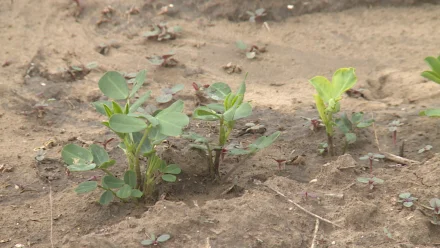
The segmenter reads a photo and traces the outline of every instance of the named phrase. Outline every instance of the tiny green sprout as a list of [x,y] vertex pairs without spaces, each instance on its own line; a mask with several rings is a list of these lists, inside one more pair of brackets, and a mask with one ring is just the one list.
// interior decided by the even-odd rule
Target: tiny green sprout
[[157,237],[156,238],[155,234],[151,234],[151,235],[148,239],[141,241],[141,244],[144,246],[155,245],[159,245],[157,244],[162,243],[167,241],[172,237],[168,234],[163,234]]
[[144,33],[143,36],[149,39],[160,41],[168,40],[172,40],[176,39],[178,33],[182,31],[182,28],[179,26],[175,26],[170,29],[166,24],[166,23],[161,22],[163,23],[152,25],[150,31]]
[[168,53],[163,55],[155,55],[146,57],[147,59],[151,64],[163,67],[173,67],[177,65],[178,63],[179,62],[175,59],[171,57],[175,55],[176,54],[172,51]]
[[385,234],[386,234],[389,239],[392,239],[392,235],[385,226],[383,229],[383,230]]
[[400,121],[399,120],[395,120],[391,122],[388,125],[388,127],[389,131],[393,133],[393,144],[396,145],[397,141],[397,131],[398,127],[404,125],[404,123],[400,123]]
[[358,177],[357,180],[358,182],[368,184],[371,191],[373,189],[375,185],[379,184],[383,184],[384,181],[381,179],[374,177],[370,178],[364,177]]
[[320,143],[318,147],[318,153],[321,155],[325,153],[326,151],[327,153],[328,147],[328,143],[322,142],[324,143]]
[[377,159],[381,159],[385,158],[385,156],[380,154],[368,153],[368,154],[363,156],[358,159],[363,160],[369,160],[370,172],[371,173],[372,173],[372,169],[373,161],[380,161]]
[[259,47],[255,45],[252,45],[248,50],[248,47],[243,41],[239,40],[240,41],[236,41],[236,46],[241,50],[246,51],[246,57],[249,59],[255,59],[258,54],[266,52],[266,48],[264,47]]
[[184,85],[182,84],[178,84],[170,88],[168,88],[162,89],[162,95],[158,96],[155,100],[159,103],[165,103],[170,102],[173,98],[175,94],[176,94],[184,88]]
[[430,205],[432,208],[434,213],[433,214],[433,220],[431,220],[431,223],[435,225],[440,225],[440,219],[439,221],[440,213],[440,199],[436,198],[432,198],[430,201]]
[[401,198],[397,201],[403,203],[403,207],[404,206],[408,208],[412,207],[414,203],[412,203],[418,199],[418,198],[413,197],[412,198],[411,193],[405,192],[407,193],[403,193],[399,194],[399,198]]
[[374,119],[372,119],[364,120],[364,113],[362,112],[353,113],[352,114],[350,120],[345,113],[342,113],[341,117],[336,119],[335,123],[338,128],[345,136],[345,142],[343,152],[345,154],[349,144],[352,144],[356,142],[357,138],[355,131],[356,128],[365,128],[371,126],[374,121]]
[[418,150],[418,152],[419,154],[424,152],[427,151],[431,150],[433,147],[430,145],[426,145],[426,146]]
[[267,15],[267,13],[266,9],[262,8],[258,9],[254,12],[250,11],[246,11],[246,13],[250,16],[249,19],[250,22],[261,22],[263,18],[263,17]]

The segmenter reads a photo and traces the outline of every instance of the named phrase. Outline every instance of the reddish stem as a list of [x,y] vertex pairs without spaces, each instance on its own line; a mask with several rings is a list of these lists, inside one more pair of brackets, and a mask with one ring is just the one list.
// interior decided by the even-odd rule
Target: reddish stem
[[397,134],[397,130],[393,131],[393,141],[395,147],[396,145],[396,140]]
[[373,160],[371,159],[369,159],[370,163],[370,174],[372,174],[372,168]]

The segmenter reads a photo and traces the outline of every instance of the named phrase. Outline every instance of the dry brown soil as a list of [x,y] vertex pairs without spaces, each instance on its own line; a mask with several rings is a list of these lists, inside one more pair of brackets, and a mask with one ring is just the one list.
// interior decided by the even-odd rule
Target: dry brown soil
[[[408,191],[418,198],[420,204],[428,205],[429,198],[440,197],[439,158],[435,153],[440,149],[438,120],[419,117],[417,112],[428,107],[438,107],[439,85],[421,78],[420,72],[428,68],[423,61],[426,56],[439,54],[440,6],[424,1],[274,1],[269,4],[264,1],[179,1],[166,15],[155,15],[164,4],[159,1],[83,0],[84,8],[78,17],[75,3],[67,0],[2,0],[0,4],[0,113],[0,163],[4,168],[0,175],[0,247],[75,247],[141,247],[140,242],[150,233],[169,233],[173,237],[160,247],[311,247],[316,220],[270,189],[276,189],[301,206],[335,223],[338,227],[321,221],[316,238],[316,247],[433,247],[440,242],[440,227],[430,224],[427,208],[404,209],[396,200],[399,193]],[[247,122],[258,122],[267,126],[267,134],[280,129],[283,133],[275,144],[247,161],[228,157],[222,165],[222,173],[242,163],[229,182],[214,185],[206,179],[204,161],[197,152],[188,149],[188,142],[180,139],[170,139],[170,146],[159,148],[161,156],[183,167],[179,182],[159,187],[162,199],[154,204],[114,203],[104,207],[96,203],[99,192],[78,196],[72,189],[95,173],[66,173],[60,155],[61,148],[69,142],[84,145],[101,142],[113,137],[100,123],[101,118],[89,103],[102,98],[96,83],[104,72],[110,70],[132,72],[148,69],[148,88],[157,93],[163,88],[182,82],[187,87],[175,97],[186,102],[185,112],[190,113],[196,104],[191,83],[209,84],[220,81],[228,83],[235,89],[248,71],[246,99],[251,101],[256,110],[251,118],[237,123],[238,130]],[[392,160],[375,163],[373,173],[386,181],[371,191],[355,181],[358,176],[369,175],[359,157],[368,152],[377,152],[373,128],[358,131],[358,143],[349,147],[347,155],[333,158],[317,155],[317,145],[327,140],[324,131],[312,132],[300,116],[317,117],[312,95],[314,90],[307,80],[316,75],[330,76],[339,67],[355,67],[359,81],[355,88],[363,90],[364,97],[343,97],[342,112],[363,111],[376,119],[377,136],[382,150],[397,154],[386,124],[397,119],[405,124],[398,129],[398,144],[405,140],[404,157],[423,162],[418,165],[396,167]],[[161,21],[181,26],[184,32],[175,40],[163,42],[146,41],[142,36],[150,24]],[[146,56],[164,53],[174,50],[180,65],[173,68],[159,68],[148,63]],[[249,61],[235,46],[235,40],[267,47],[267,52]],[[268,29],[259,24],[246,22],[244,12],[258,7],[268,8]],[[99,62],[99,68],[86,75],[73,76],[62,72],[61,68],[94,61]],[[304,162],[279,170],[272,158],[290,159],[300,155]],[[125,168],[123,155],[114,142],[109,145],[110,155],[119,161],[116,170]],[[35,162],[36,149],[50,140],[54,140],[41,163]],[[97,25],[102,11],[109,3],[115,12],[108,22]],[[228,74],[220,67],[230,62],[243,67],[243,74]],[[210,126],[195,122],[187,129],[209,134]],[[231,141],[249,143],[258,136],[252,134],[239,137],[234,133]],[[114,44],[107,55],[102,55],[94,49],[101,43]],[[34,105],[55,98],[44,111],[37,111]],[[304,199],[299,193],[305,191],[318,194],[319,198]],[[343,135],[337,133],[335,140],[340,154]],[[132,16],[125,12],[135,5],[141,13]],[[434,146],[430,152],[418,154],[418,150],[426,145]],[[383,230],[384,226],[393,235],[389,239]],[[235,182],[235,190],[222,195]],[[343,194],[343,198],[331,197],[330,193]],[[290,3],[296,4],[292,11],[285,7]]]

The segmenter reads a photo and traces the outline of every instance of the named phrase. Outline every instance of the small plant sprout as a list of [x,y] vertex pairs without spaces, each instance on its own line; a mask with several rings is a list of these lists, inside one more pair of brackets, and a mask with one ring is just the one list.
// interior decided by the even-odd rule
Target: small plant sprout
[[372,169],[373,161],[379,161],[378,159],[386,158],[384,157],[386,156],[379,154],[368,153],[368,154],[363,156],[358,159],[363,160],[369,160],[370,172],[371,173],[372,173]]
[[421,153],[425,153],[423,152],[428,151],[432,149],[433,147],[430,145],[426,145],[426,146],[418,150],[419,155]]
[[418,198],[413,197],[412,198],[411,193],[405,192],[407,193],[403,193],[399,194],[399,198],[398,202],[399,202],[403,203],[403,207],[404,206],[408,208],[412,207],[414,204],[414,200],[415,202]]
[[236,44],[237,48],[238,48],[241,50],[246,51],[246,57],[249,59],[254,59],[258,54],[266,52],[266,48],[262,47],[261,48],[255,45],[252,45],[249,49],[248,46],[242,41],[237,41]]
[[385,234],[386,234],[388,239],[392,239],[392,235],[386,227],[383,228]]
[[398,127],[404,125],[402,122],[401,124],[399,120],[395,120],[391,122],[388,125],[388,127],[389,131],[393,133],[393,143],[395,147],[397,143],[397,131]]
[[209,84],[201,85],[193,81],[192,86],[195,91],[196,101],[196,105],[198,106],[209,102],[208,96],[206,92],[210,85]]
[[74,80],[83,78],[85,76],[91,72],[91,70],[92,70],[98,67],[98,63],[96,62],[91,62],[85,65],[84,64],[78,65],[72,65],[67,68],[68,69],[64,68],[62,70],[63,72],[67,72],[72,78]]
[[306,191],[304,191],[297,194],[300,195],[306,200],[310,198],[318,198],[318,195],[314,193]]
[[308,122],[305,124],[309,125],[309,129],[312,131],[316,131],[319,130],[320,127],[324,127],[325,126],[319,118],[312,118],[302,117],[302,116],[300,117]]
[[374,121],[373,119],[365,120],[363,120],[364,115],[361,111],[357,113],[353,113],[351,117],[351,119],[349,119],[345,113],[342,113],[341,117],[336,119],[335,123],[338,128],[345,136],[345,142],[343,150],[344,155],[350,143],[351,144],[352,144],[356,142],[357,138],[355,131],[356,128],[365,128],[371,126]]
[[342,68],[337,70],[334,74],[331,82],[326,78],[322,76],[317,76],[309,80],[309,81],[315,88],[317,92],[314,96],[316,107],[319,113],[321,119],[326,128],[328,140],[328,150],[330,155],[334,157],[335,153],[333,143],[334,128],[335,122],[333,115],[340,111],[340,100],[342,99],[342,95],[356,84],[357,79],[354,68]]
[[282,170],[283,166],[283,162],[284,163],[284,167],[285,169],[285,165],[286,159],[278,159],[272,158],[276,163],[277,161],[278,167],[279,168],[277,169]]
[[173,99],[174,95],[180,91],[184,88],[184,85],[182,84],[178,84],[170,88],[168,88],[162,89],[162,95],[158,96],[155,100],[159,103],[165,103],[169,102]]
[[[245,82],[242,83],[236,93],[233,93],[228,85],[224,83],[219,82],[211,85],[206,89],[206,93],[212,100],[221,101],[221,104],[217,103],[212,103],[205,106],[200,106],[193,111],[193,118],[208,121],[215,121],[219,122],[218,138],[218,142],[211,143],[208,139],[192,132],[182,137],[195,141],[196,144],[190,145],[194,148],[206,151],[207,161],[209,170],[211,177],[215,180],[220,177],[219,167],[221,159],[221,155],[227,150],[228,155],[253,155],[258,151],[267,147],[273,143],[279,136],[281,132],[276,132],[268,136],[262,136],[246,148],[233,148],[229,149],[227,145],[228,140],[231,133],[234,129],[236,121],[247,117],[252,114],[252,107],[249,102],[244,102],[244,95],[246,90],[246,86]],[[237,168],[234,168],[224,177],[226,178]]]
[[379,184],[383,184],[384,181],[381,179],[374,177],[370,178],[364,177],[358,177],[357,180],[358,182],[367,184],[369,185],[369,189],[371,190],[373,189],[375,185]]
[[436,198],[432,198],[430,201],[430,206],[432,207],[433,211],[433,219],[431,221],[432,224],[436,225],[440,225],[440,219],[439,221],[440,213],[440,199]]
[[[97,181],[87,181],[79,184],[75,191],[80,194],[90,192],[98,188],[105,190],[98,201],[104,205],[110,203],[115,197],[125,201],[130,198],[151,197],[155,189],[155,185],[161,181],[172,182],[176,181],[176,175],[182,171],[176,164],[166,164],[156,153],[156,146],[170,136],[178,136],[182,133],[182,129],[189,124],[189,118],[183,113],[184,103],[180,101],[176,101],[168,107],[158,111],[151,115],[139,111],[141,107],[150,97],[151,91],[147,91],[136,100],[132,99],[146,81],[146,70],[138,72],[131,88],[122,74],[115,71],[109,71],[102,76],[98,83],[100,91],[113,101],[100,101],[93,103],[97,111],[109,118],[101,123],[110,129],[120,140],[119,146],[127,156],[128,166],[121,179],[117,177],[108,169],[116,164],[116,160],[111,160],[105,148],[98,145],[93,144],[86,148],[73,144],[69,144],[63,147],[61,155],[69,171],[74,172],[97,170],[105,173],[99,185]],[[146,165],[141,165],[141,156],[146,157]],[[121,99],[125,104],[120,106]]]
[[147,59],[151,64],[163,67],[173,67],[177,65],[178,63],[179,62],[175,59],[171,57],[175,55],[174,51],[166,54],[159,56],[160,55],[155,55],[147,57],[146,57]]
[[328,143],[324,142],[322,143],[320,143],[318,147],[318,153],[321,155],[328,151]]
[[250,16],[249,19],[250,22],[261,22],[263,19],[267,14],[266,9],[262,8],[258,9],[254,12],[250,11],[246,11],[246,13]]
[[167,241],[172,237],[168,234],[163,234],[157,237],[156,238],[155,234],[151,234],[149,238],[150,239],[148,239],[141,241],[141,244],[144,246],[155,245],[159,245],[157,244],[162,243]]
[[159,41],[168,40],[172,40],[176,38],[177,36],[176,34],[182,31],[182,28],[179,26],[175,26],[171,28],[171,30],[167,27],[166,23],[161,23],[157,25],[152,25],[152,26],[151,30],[142,35],[148,39],[151,39]]
[[[429,65],[432,71],[426,71],[422,72],[421,76],[425,77],[425,78],[434,82],[440,84],[440,56],[436,58],[431,56],[425,58],[425,62]],[[440,117],[440,109],[428,109],[423,111],[422,111],[418,114],[422,116],[435,117]]]

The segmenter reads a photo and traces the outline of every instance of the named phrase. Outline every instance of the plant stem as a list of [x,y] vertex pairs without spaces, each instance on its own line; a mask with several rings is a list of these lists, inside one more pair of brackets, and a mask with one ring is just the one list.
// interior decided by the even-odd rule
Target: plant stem
[[334,153],[333,140],[332,136],[328,133],[327,132],[328,143],[327,141],[328,145],[328,151],[330,155],[330,156],[334,156],[335,155]]
[[373,160],[371,159],[369,159],[370,165],[370,174],[372,174],[372,168]]
[[103,168],[98,168],[101,170],[107,174],[107,175],[112,176],[114,175],[109,171],[108,170]]
[[393,140],[394,146],[396,146],[397,132],[397,130],[396,130],[394,131],[393,132]]
[[142,190],[142,176],[140,168],[139,159],[140,152],[143,144],[147,138],[148,136],[149,130],[151,129],[152,125],[150,124],[144,132],[144,133],[136,149],[134,156],[134,167],[136,175],[137,181],[137,189]]
[[212,158],[213,160],[212,149],[210,147],[209,143],[206,143],[206,144],[208,151],[207,159],[208,165],[209,174],[213,177],[215,177],[215,174],[213,162]]
[[343,151],[342,155],[344,155],[346,152],[348,147],[348,143],[346,139],[345,138],[344,148],[343,146]]

